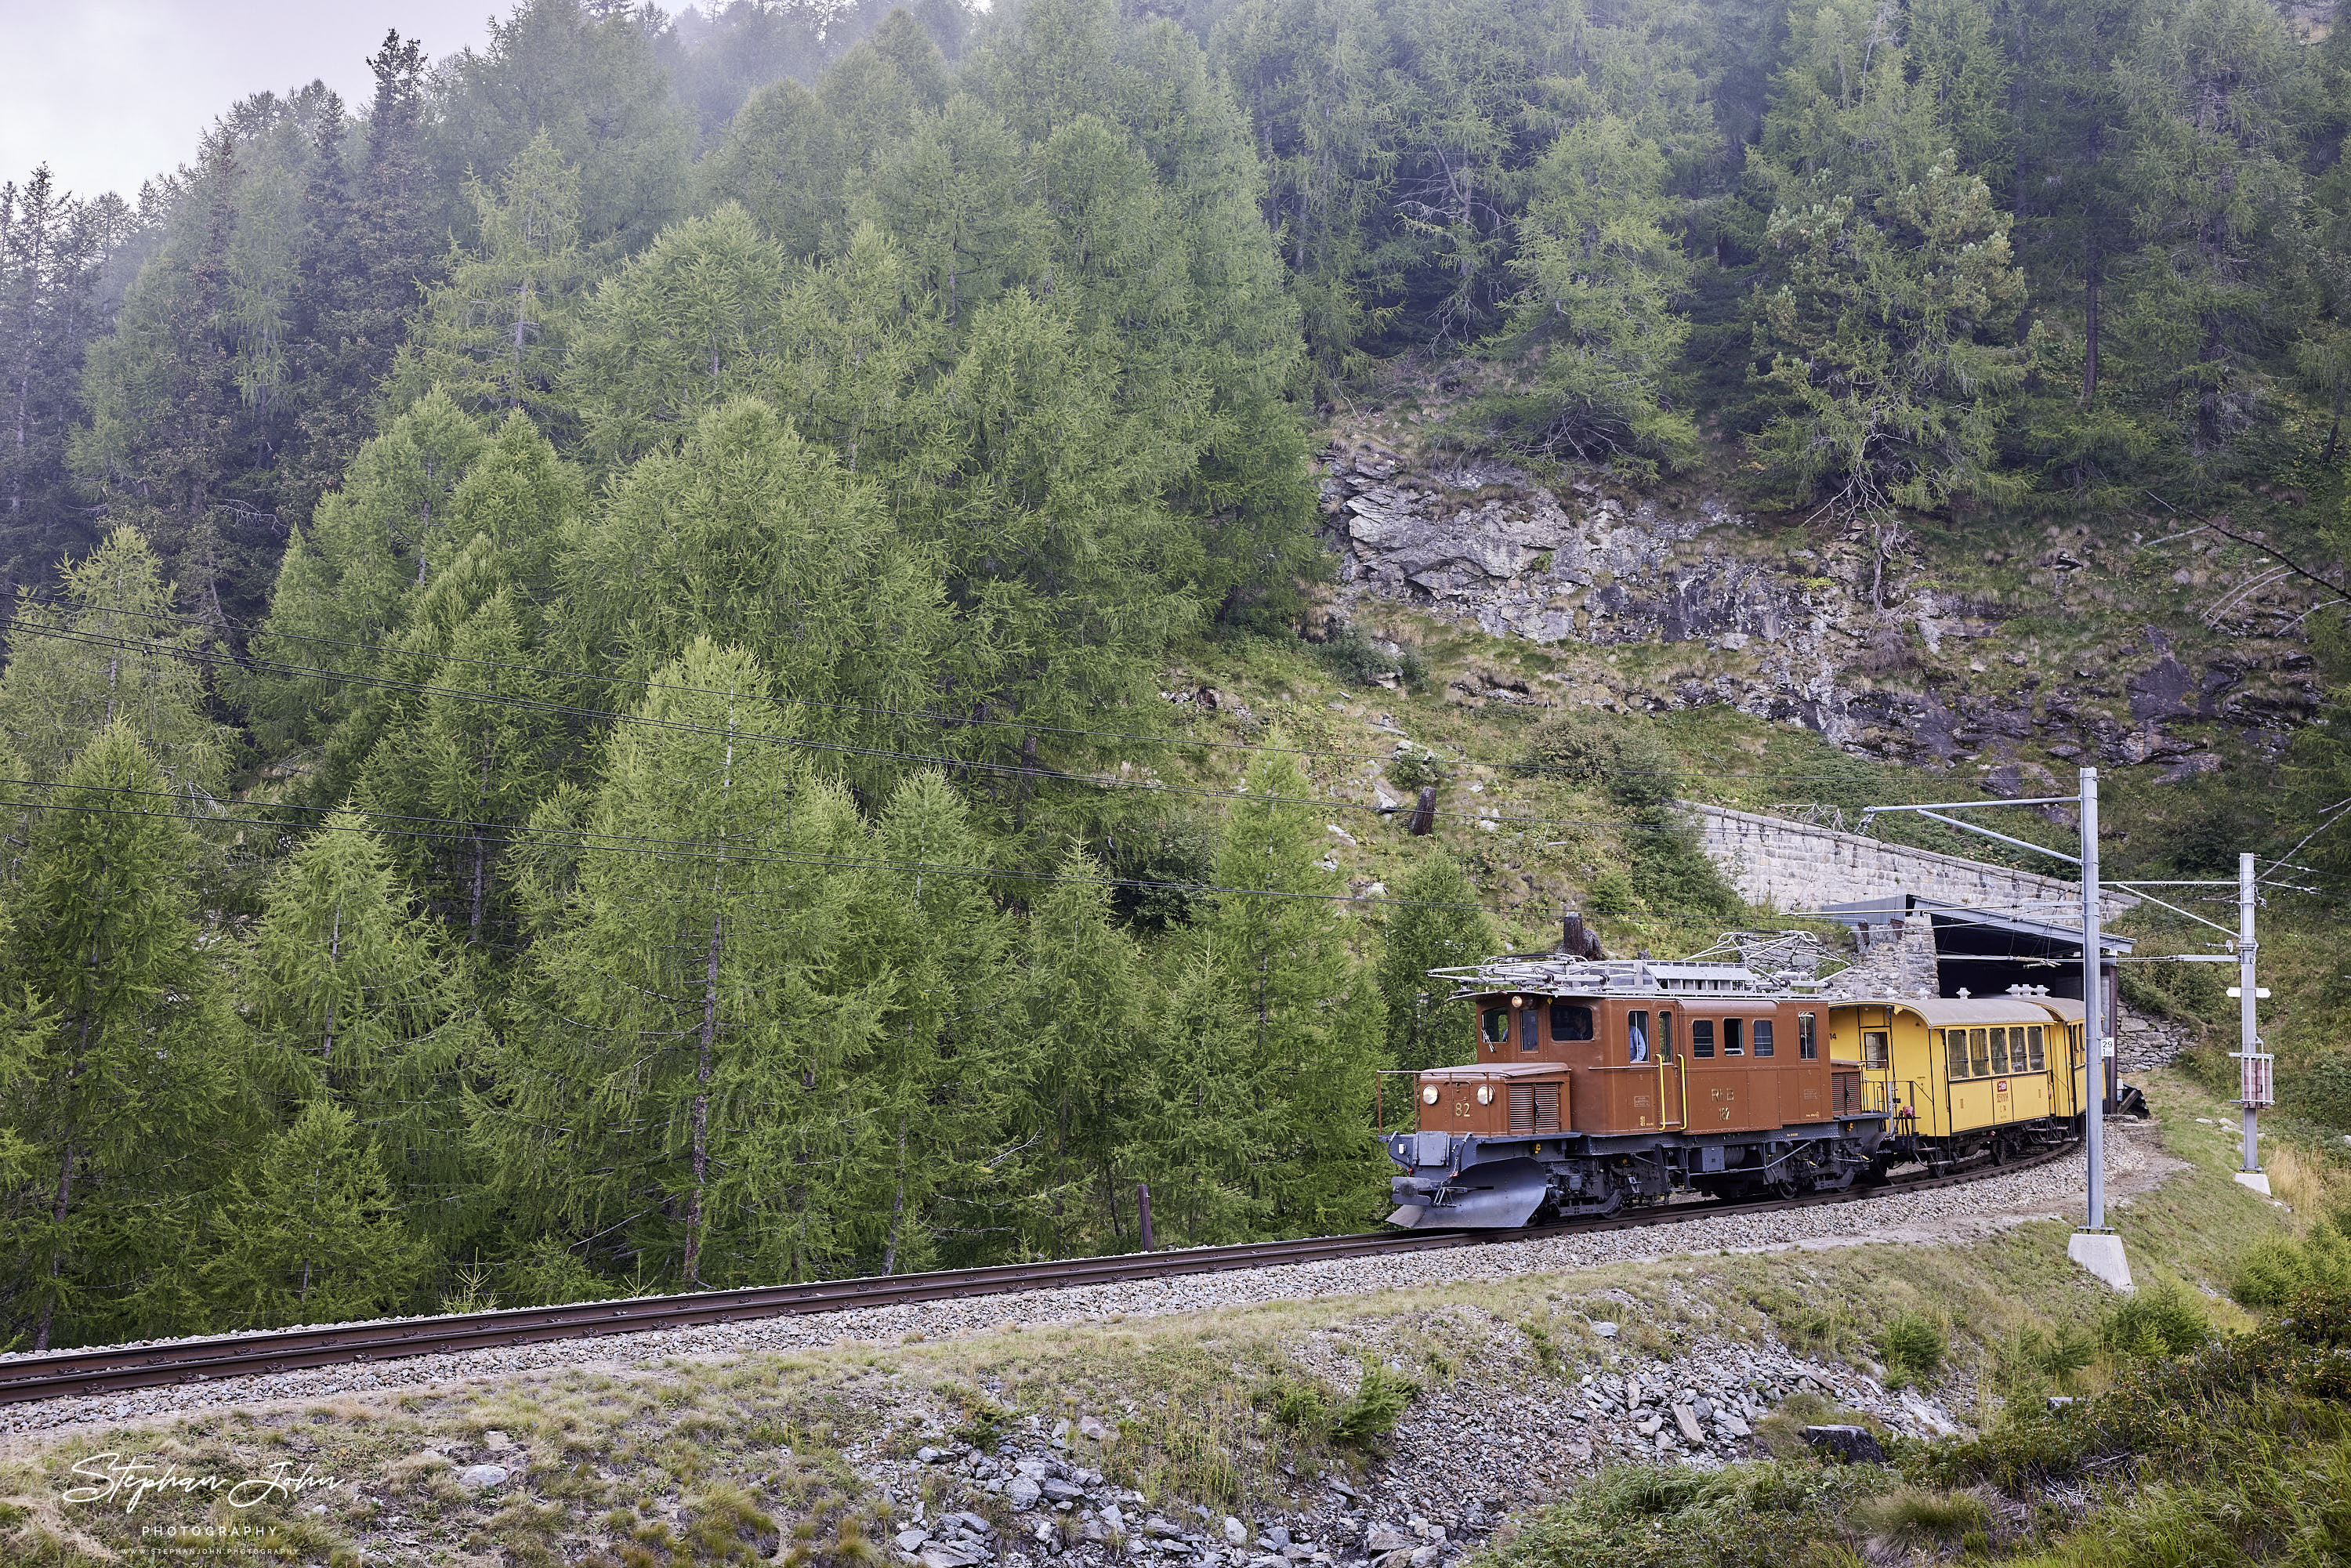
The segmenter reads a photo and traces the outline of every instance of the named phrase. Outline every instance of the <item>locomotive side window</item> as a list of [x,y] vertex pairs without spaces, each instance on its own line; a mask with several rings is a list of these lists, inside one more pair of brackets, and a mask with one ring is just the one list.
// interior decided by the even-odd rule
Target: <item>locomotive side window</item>
[[1650,1061],[1648,1035],[1648,1013],[1645,1010],[1636,1009],[1626,1012],[1628,1058],[1631,1062],[1641,1063]]
[[1550,1025],[1553,1042],[1589,1041],[1594,1038],[1593,1009],[1587,1006],[1554,1001],[1550,1007]]
[[1538,1025],[1536,1009],[1531,1006],[1520,1012],[1520,1047],[1522,1052],[1531,1053],[1538,1049],[1537,1032]]
[[1498,1045],[1508,1040],[1510,1027],[1510,1014],[1508,1009],[1497,1007],[1485,1009],[1481,1015],[1481,1032],[1483,1040],[1489,1044]]
[[1743,1020],[1733,1019],[1721,1020],[1722,1042],[1722,1054],[1726,1057],[1740,1056],[1744,1054],[1742,1043]]
[[1714,1019],[1695,1019],[1690,1022],[1690,1052],[1694,1058],[1712,1058],[1716,1055],[1715,1026]]
[[1990,1075],[1989,1045],[1986,1030],[1976,1029],[1970,1031],[1969,1043],[1972,1076],[1981,1077]]
[[[1863,1047],[1865,1065],[1874,1068],[1883,1068],[1888,1065],[1888,1030],[1865,1030],[1862,1035]],[[1807,1040],[1807,1051],[1812,1048]]]
[[1771,1019],[1756,1019],[1753,1024],[1752,1034],[1753,1055],[1758,1058],[1769,1058],[1774,1055],[1774,1025]]
[[1669,1010],[1658,1012],[1657,1047],[1658,1058],[1661,1061],[1669,1061],[1673,1059],[1675,1048],[1674,1023],[1674,1014]]
[[1817,1060],[1817,1049],[1815,1027],[1815,1014],[1801,1012],[1797,1017],[1799,1058],[1804,1061]]
[[1966,1030],[1952,1029],[1945,1031],[1948,1059],[1948,1076],[1958,1080],[1969,1076]]
[[2043,1030],[2036,1025],[2028,1029],[2029,1071],[2037,1072],[2045,1071],[2045,1064]]

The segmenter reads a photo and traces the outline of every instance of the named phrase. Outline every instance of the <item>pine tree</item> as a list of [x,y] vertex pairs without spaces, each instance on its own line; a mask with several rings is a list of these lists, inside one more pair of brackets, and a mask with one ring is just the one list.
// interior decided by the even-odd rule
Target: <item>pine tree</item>
[[1249,1076],[1237,1068],[1250,1058],[1250,1030],[1228,981],[1205,946],[1181,944],[1170,956],[1176,971],[1158,1000],[1147,1053],[1121,1094],[1122,1173],[1136,1177],[1151,1192],[1155,1243],[1213,1246],[1259,1235],[1278,1207],[1252,1173],[1279,1136],[1278,1106],[1257,1094]]
[[2303,60],[2274,11],[2246,0],[2194,0],[2173,14],[2148,16],[2118,70],[2128,115],[2124,165],[2139,247],[2119,278],[2129,300],[2121,324],[2141,388],[2162,410],[2192,468],[2182,476],[2192,483],[2210,483],[2252,424],[2280,350],[2312,309],[2304,178],[2286,124],[2305,86]]
[[294,350],[293,379],[300,395],[299,445],[281,486],[289,517],[310,517],[317,496],[333,487],[373,429],[373,412],[420,292],[441,267],[431,240],[431,214],[438,201],[423,151],[425,57],[421,42],[392,31],[367,62],[376,80],[357,170],[348,168],[341,106],[320,118],[308,193],[300,281],[301,330]]
[[191,1236],[200,1233],[209,1192],[254,1124],[241,1021],[225,1003],[218,968],[205,947],[187,885],[199,846],[163,800],[167,781],[133,731],[118,723],[83,747],[40,819],[14,909],[5,967],[11,997],[25,998],[17,1080],[7,1092],[7,1124],[36,1155],[0,1214],[15,1270],[5,1291],[12,1320],[39,1352],[57,1343],[193,1326]]
[[787,702],[807,704],[794,714],[794,729],[829,747],[830,763],[879,794],[893,767],[835,747],[918,749],[936,732],[921,719],[946,632],[935,565],[923,552],[895,544],[871,484],[846,476],[830,453],[803,440],[765,403],[741,399],[705,412],[675,453],[645,457],[615,480],[603,516],[569,542],[561,564],[564,619],[557,633],[564,667],[612,670],[611,702],[626,705],[642,681],[703,635],[752,651]]
[[43,580],[61,559],[96,544],[70,488],[66,459],[68,434],[81,414],[80,376],[88,346],[106,322],[97,288],[101,264],[125,227],[122,204],[111,197],[81,202],[57,189],[47,166],[37,167],[23,184],[0,184],[0,592]]
[[1115,1230],[1124,1173],[1120,1168],[1121,1107],[1133,1085],[1135,1047],[1147,1021],[1139,995],[1145,974],[1133,938],[1117,925],[1102,866],[1074,845],[1055,868],[1061,880],[1040,888],[1031,901],[1019,1001],[1022,1027],[997,1082],[1005,1096],[999,1124],[1005,1145],[1000,1178],[1012,1188],[1010,1214],[998,1210],[995,1222],[1016,1226],[1028,1249],[1052,1257],[1093,1251],[1105,1218]]
[[177,235],[141,272],[120,310],[115,334],[92,345],[83,382],[92,423],[74,439],[72,460],[78,476],[102,489],[118,518],[136,518],[196,612],[222,629],[253,612],[262,582],[249,581],[236,497],[225,493],[235,473],[234,440],[239,405],[232,330],[230,251],[235,228],[239,171],[235,133],[222,126],[207,136],[200,165],[183,197]]
[[389,429],[362,446],[340,487],[321,497],[309,530],[295,529],[283,555],[268,618],[251,643],[254,663],[237,690],[262,736],[279,744],[306,744],[329,731],[367,700],[365,689],[346,683],[373,664],[376,645],[391,641],[405,623],[410,595],[427,577],[426,542],[448,531],[452,497],[486,444],[481,429],[437,388],[392,421]]
[[1492,953],[1496,943],[1489,920],[1476,904],[1476,889],[1456,861],[1443,852],[1432,852],[1398,884],[1387,919],[1377,973],[1385,1018],[1388,1066],[1407,1072],[1456,1064],[1472,1051],[1474,1020],[1468,1005],[1451,1001],[1452,984],[1430,978],[1429,970],[1479,963]]

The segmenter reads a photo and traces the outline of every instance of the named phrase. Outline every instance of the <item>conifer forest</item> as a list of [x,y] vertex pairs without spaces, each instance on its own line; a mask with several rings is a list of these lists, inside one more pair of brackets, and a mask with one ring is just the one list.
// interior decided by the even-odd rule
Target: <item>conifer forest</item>
[[[1163,1245],[1367,1228],[1389,1174],[1368,1134],[1378,1071],[1452,1061],[1468,1035],[1423,974],[1544,935],[1496,923],[1470,872],[1437,849],[1368,901],[1329,874],[1323,763],[1281,727],[1205,730],[1162,690],[1186,647],[1299,648],[1333,570],[1318,534],[1317,422],[1400,366],[1470,388],[1444,437],[1463,450],[1635,485],[1708,470],[1758,511],[1887,533],[2031,516],[2124,530],[2150,502],[2205,517],[2294,488],[2306,560],[2339,558],[2351,326],[2351,27],[2261,0],[952,0],[656,11],[606,0],[523,0],[473,49],[388,32],[364,103],[299,83],[225,107],[181,165],[131,193],[67,193],[40,166],[0,172],[0,559],[11,596],[0,716],[0,1345],[18,1350],[487,1304],[515,1305],[1132,1249],[1146,1183]],[[1595,807],[1643,825],[1635,853],[1719,925],[1742,913],[1638,764]],[[2351,768],[2323,722],[2297,741],[2295,766],[2341,783]]]

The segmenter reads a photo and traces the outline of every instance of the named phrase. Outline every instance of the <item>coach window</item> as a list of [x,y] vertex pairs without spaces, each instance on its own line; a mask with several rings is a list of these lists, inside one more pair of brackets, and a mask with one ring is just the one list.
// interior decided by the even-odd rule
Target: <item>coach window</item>
[[2011,1071],[2010,1061],[2009,1031],[2004,1026],[1990,1030],[1992,1071],[1995,1075],[2005,1076]]
[[1970,1062],[1970,1075],[1977,1077],[1990,1076],[1989,1043],[1986,1030],[1975,1029],[1969,1031],[1969,1052]]
[[1800,1013],[1797,1018],[1799,1054],[1800,1060],[1808,1061],[1817,1060],[1815,1015],[1812,1013]]
[[1753,1022],[1752,1036],[1753,1055],[1758,1058],[1769,1058],[1774,1055],[1774,1022],[1770,1019],[1758,1019]]
[[1594,1038],[1593,1009],[1588,1006],[1562,1002],[1552,1002],[1550,1008],[1550,1023],[1552,1038],[1554,1042],[1589,1041]]
[[1728,1019],[1721,1021],[1722,1045],[1722,1053],[1726,1058],[1744,1055],[1742,1040],[1744,1019]]
[[1648,1015],[1646,1010],[1635,1009],[1626,1013],[1628,1060],[1634,1063],[1642,1063],[1650,1061],[1650,1050],[1648,1037]]
[[1669,1061],[1673,1060],[1675,1049],[1674,1015],[1669,1009],[1657,1013],[1657,1059],[1661,1061]]
[[1538,1019],[1536,1008],[1528,1005],[1520,1013],[1520,1048],[1523,1053],[1533,1053],[1538,1048]]
[[1695,1058],[1713,1058],[1715,1054],[1715,1021],[1708,1019],[1695,1019],[1690,1021],[1690,1054]]
[[2041,1072],[2045,1071],[2045,1061],[2043,1030],[2040,1026],[2028,1028],[2029,1071]]
[[1948,1061],[1948,1075],[1955,1080],[1969,1077],[1968,1056],[1965,1030],[1952,1029],[1946,1031]]
[[1886,1068],[1888,1064],[1888,1047],[1889,1030],[1864,1030],[1862,1034],[1865,1065],[1873,1068]]
[[1483,1040],[1491,1047],[1508,1041],[1510,1030],[1510,1013],[1507,1008],[1496,1007],[1484,1009],[1481,1015],[1481,1034]]

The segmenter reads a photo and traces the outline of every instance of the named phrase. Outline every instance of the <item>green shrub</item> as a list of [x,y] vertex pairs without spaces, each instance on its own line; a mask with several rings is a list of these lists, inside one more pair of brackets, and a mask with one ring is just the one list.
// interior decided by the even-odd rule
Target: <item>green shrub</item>
[[1365,1362],[1359,1389],[1339,1410],[1332,1427],[1334,1441],[1360,1448],[1371,1447],[1392,1431],[1420,1387],[1416,1382],[1377,1363]]
[[2211,1338],[2211,1327],[2203,1309],[2174,1281],[2126,1298],[2108,1312],[2098,1335],[2103,1348],[2118,1354],[2144,1359],[2182,1355],[2199,1348]]
[[1581,905],[1585,913],[1602,916],[1622,916],[1635,913],[1640,905],[1639,891],[1631,875],[1622,869],[1612,867],[1598,873],[1584,890]]
[[2273,1312],[2282,1309],[2300,1291],[2314,1287],[2334,1290],[2351,1290],[2351,1207],[2338,1207],[2322,1217],[2307,1237],[2299,1240],[2266,1239],[2253,1244],[2241,1259],[2230,1291],[2234,1299],[2250,1309]]
[[1384,770],[1386,778],[1401,789],[1415,792],[1425,787],[1442,784],[1445,780],[1444,765],[1432,750],[1407,741],[1401,745]]
[[1600,788],[1621,806],[1656,808],[1670,803],[1679,792],[1680,767],[1662,739],[1643,721],[1586,710],[1568,710],[1548,718],[1536,729],[1522,764],[1528,771],[1562,779],[1573,785]]
[[2089,1365],[2097,1349],[2095,1340],[2079,1326],[2068,1325],[2047,1333],[2030,1328],[2021,1330],[2015,1339],[1997,1353],[2001,1385],[2011,1396],[2028,1396],[2051,1385],[2060,1390],[2071,1389],[2075,1375]]
[[[2287,1085],[2286,1098],[2290,1106],[2311,1119],[2338,1128],[2351,1128],[2351,1054],[2325,1057],[2305,1065],[2297,1071],[2279,1074],[2280,1083]],[[2142,967],[2162,967],[2167,966],[2138,966]]]
[[1320,1433],[1328,1427],[1331,1417],[1330,1390],[1317,1380],[1285,1375],[1258,1389],[1253,1402],[1270,1414],[1278,1425],[1293,1432]]
[[1859,1541],[1845,1517],[1889,1481],[1889,1472],[1877,1466],[1827,1466],[1802,1460],[1729,1466],[1714,1471],[1637,1465],[1610,1468],[1556,1505],[1531,1515],[1513,1535],[1498,1536],[1484,1561],[1494,1568],[1820,1568],[1857,1563]]
[[987,1452],[995,1451],[1012,1418],[1012,1413],[981,1396],[968,1406],[967,1421],[954,1429],[952,1435],[957,1440]]
[[1314,655],[1345,683],[1359,686],[1376,685],[1384,677],[1394,676],[1405,684],[1416,685],[1426,677],[1426,664],[1414,650],[1395,644],[1384,645],[1352,624],[1338,627],[1325,642],[1313,645]]
[[1926,1379],[1940,1369],[1949,1349],[1946,1335],[1938,1323],[1920,1313],[1903,1312],[1887,1318],[1878,1342],[1879,1352],[1891,1378],[1897,1382]]

